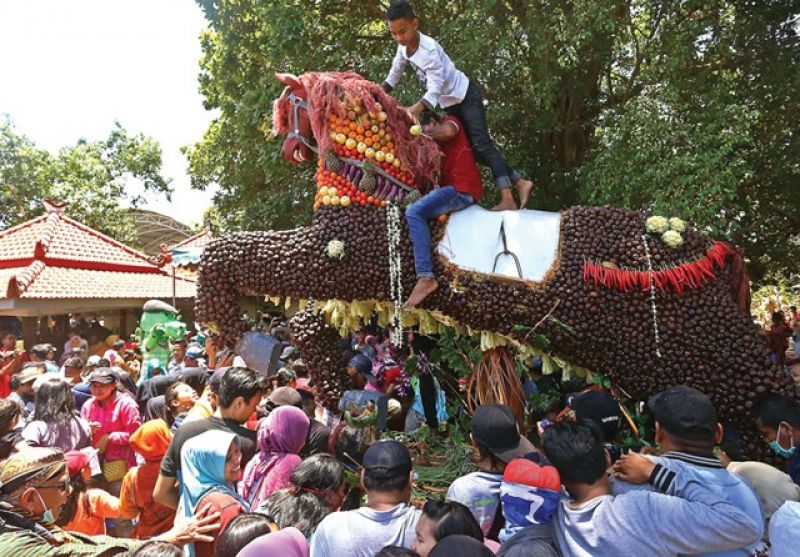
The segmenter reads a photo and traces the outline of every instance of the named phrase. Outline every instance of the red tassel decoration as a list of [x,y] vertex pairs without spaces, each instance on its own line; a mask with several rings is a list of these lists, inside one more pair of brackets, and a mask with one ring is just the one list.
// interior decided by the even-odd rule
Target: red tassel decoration
[[[698,288],[716,278],[715,271],[723,269],[728,256],[735,253],[734,249],[725,242],[718,241],[713,244],[704,257],[690,263],[685,263],[669,269],[652,271],[654,287],[664,292],[670,290],[680,294],[687,288],[693,289]],[[588,284],[593,282],[596,289],[599,284],[608,288],[627,292],[639,288],[643,291],[648,291],[650,287],[650,273],[632,269],[611,269],[585,260],[583,271],[584,282]]]

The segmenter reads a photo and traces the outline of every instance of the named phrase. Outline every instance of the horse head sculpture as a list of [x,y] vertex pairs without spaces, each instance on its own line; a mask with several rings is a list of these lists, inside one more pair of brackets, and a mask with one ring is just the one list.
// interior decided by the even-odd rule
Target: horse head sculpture
[[790,380],[776,370],[741,298],[747,287],[741,256],[727,244],[708,238],[683,222],[610,207],[573,207],[557,214],[532,211],[487,212],[475,207],[453,214],[447,222],[433,222],[434,272],[440,287],[417,309],[405,313],[398,308],[416,280],[411,246],[402,207],[436,184],[440,153],[431,139],[410,134],[411,120],[381,88],[353,73],[311,73],[298,76],[278,75],[287,88],[274,104],[273,127],[276,135],[286,135],[282,156],[293,165],[317,159],[315,211],[311,226],[285,231],[249,232],[224,236],[207,246],[200,266],[196,319],[217,329],[230,345],[248,326],[239,300],[244,296],[265,296],[276,300],[303,300],[299,321],[305,350],[315,342],[310,326],[328,339],[328,356],[319,349],[307,364],[334,404],[343,367],[332,356],[334,336],[324,323],[346,332],[377,316],[382,325],[417,326],[424,332],[436,333],[452,327],[462,334],[479,335],[484,348],[512,344],[521,355],[543,357],[546,371],[557,367],[569,372],[605,374],[633,397],[643,397],[675,384],[690,384],[709,394],[722,414],[738,423],[751,455],[765,448],[744,416],[759,396],[767,392],[794,394]]

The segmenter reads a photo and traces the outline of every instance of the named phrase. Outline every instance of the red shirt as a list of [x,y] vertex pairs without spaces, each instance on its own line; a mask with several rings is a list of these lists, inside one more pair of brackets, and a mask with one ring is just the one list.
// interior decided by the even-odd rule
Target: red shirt
[[458,133],[453,139],[439,145],[445,155],[442,165],[442,174],[440,182],[443,185],[453,185],[457,192],[469,194],[478,202],[482,194],[482,183],[480,173],[468,139],[461,123],[456,117],[449,115],[443,119],[441,123],[451,122],[458,127]]

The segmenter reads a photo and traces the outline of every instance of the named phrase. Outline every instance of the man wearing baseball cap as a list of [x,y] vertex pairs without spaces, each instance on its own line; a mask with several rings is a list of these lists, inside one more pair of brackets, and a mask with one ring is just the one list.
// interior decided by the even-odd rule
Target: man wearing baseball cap
[[485,535],[495,540],[499,528],[498,513],[500,502],[500,490],[506,465],[514,459],[523,457],[537,452],[531,442],[520,434],[514,415],[506,405],[485,405],[477,408],[474,413],[471,426],[471,439],[479,454],[478,471],[462,476],[453,482],[447,492],[446,498],[463,504],[471,510]]
[[[759,501],[752,488],[738,475],[728,472],[723,464],[714,454],[714,446],[722,441],[723,430],[712,402],[703,392],[688,386],[677,385],[653,396],[647,401],[656,423],[656,443],[662,452],[661,456],[646,456],[652,461],[674,475],[679,473],[683,477],[697,482],[716,495],[742,511],[761,526],[763,535],[763,515]],[[612,483],[612,494],[616,495],[637,489],[655,490],[651,484],[636,485],[618,480]],[[760,542],[723,553],[713,552],[714,555],[744,556],[753,554],[760,546]]]
[[408,449],[402,444],[393,440],[381,440],[374,443],[368,448],[363,457],[362,483],[367,493],[367,505],[356,510],[335,512],[327,516],[319,525],[311,541],[311,554],[315,557],[372,557],[385,546],[399,546],[409,548],[414,538],[420,511],[409,505],[413,480],[413,463]]

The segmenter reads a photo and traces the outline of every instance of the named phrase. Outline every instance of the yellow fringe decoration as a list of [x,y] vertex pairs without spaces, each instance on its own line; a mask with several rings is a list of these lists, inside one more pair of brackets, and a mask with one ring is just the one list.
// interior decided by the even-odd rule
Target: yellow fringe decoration
[[[474,330],[470,327],[463,325],[453,318],[441,312],[416,308],[403,312],[403,327],[411,327],[418,326],[420,333],[428,335],[442,335],[447,328],[455,329],[457,336],[479,337],[481,351],[486,351],[503,346],[511,346],[527,362],[535,356],[542,358],[544,375],[551,374],[560,367],[566,380],[574,374],[583,377],[591,376],[591,371],[584,367],[572,364],[558,356],[544,352],[528,343],[523,343],[509,335],[485,330]],[[373,316],[377,317],[378,327],[385,328],[390,323],[394,309],[391,302],[372,300],[358,300],[350,302],[336,299],[321,301],[314,301],[314,310],[322,313],[329,324],[337,329],[342,336],[353,333],[370,322]],[[281,301],[281,297],[268,297],[267,300],[279,306]],[[301,308],[307,304],[306,300],[301,300]],[[285,307],[290,306],[287,299]]]

